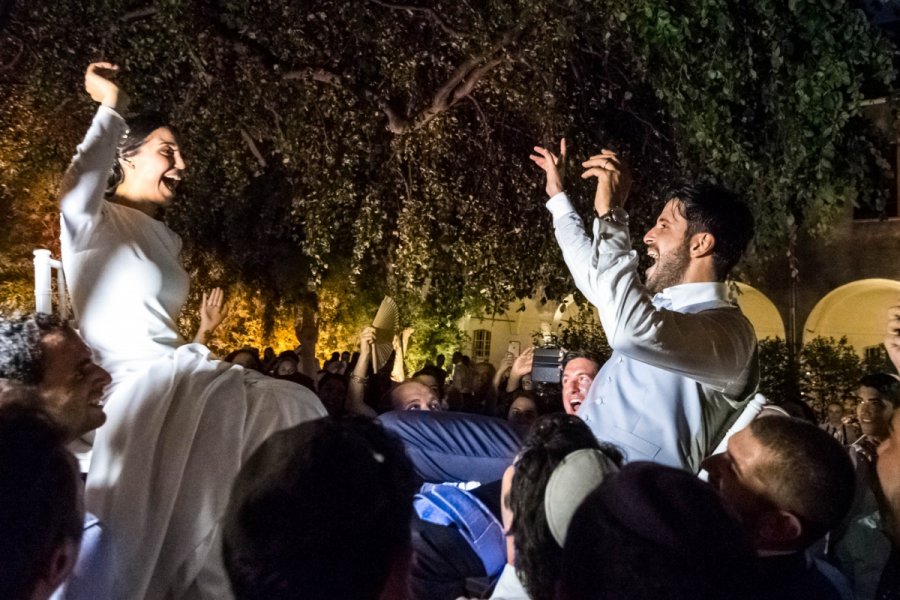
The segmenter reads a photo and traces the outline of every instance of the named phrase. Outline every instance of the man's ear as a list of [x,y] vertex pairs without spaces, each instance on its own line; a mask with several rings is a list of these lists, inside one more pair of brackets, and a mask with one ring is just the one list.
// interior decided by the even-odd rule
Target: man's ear
[[80,543],[70,538],[66,538],[63,542],[59,544],[53,552],[43,573],[38,582],[38,587],[47,590],[51,593],[55,590],[68,578],[75,566],[79,551]]
[[693,258],[699,258],[711,254],[715,244],[715,238],[710,232],[701,232],[693,235],[690,240],[689,246],[690,256]]
[[771,547],[793,547],[795,541],[803,535],[803,527],[799,518],[791,512],[780,510],[773,510],[763,514],[760,518],[757,529],[760,537]]

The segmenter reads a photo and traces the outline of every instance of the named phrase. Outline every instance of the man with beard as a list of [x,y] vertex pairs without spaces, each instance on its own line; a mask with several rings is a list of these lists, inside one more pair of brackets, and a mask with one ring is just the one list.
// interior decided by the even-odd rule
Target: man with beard
[[[747,206],[721,187],[703,184],[686,186],[671,193],[653,228],[643,238],[654,264],[646,271],[646,282],[642,284],[637,273],[638,255],[632,250],[624,204],[630,187],[630,176],[615,153],[605,150],[583,163],[583,178],[597,178],[593,240],[586,234],[583,223],[565,193],[557,165],[559,159],[548,150],[537,146],[531,159],[546,172],[547,207],[552,213],[556,237],[577,287],[597,309],[613,354],[599,372],[578,412],[600,440],[622,447],[627,461],[649,460],[697,472],[701,461],[715,446],[758,385],[757,343],[752,325],[728,299],[724,280],[753,237],[753,218]],[[563,140],[560,156],[566,154]]]

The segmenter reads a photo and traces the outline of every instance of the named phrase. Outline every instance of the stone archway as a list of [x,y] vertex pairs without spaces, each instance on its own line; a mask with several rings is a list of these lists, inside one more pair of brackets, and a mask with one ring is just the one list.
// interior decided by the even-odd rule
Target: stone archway
[[803,329],[803,343],[819,336],[839,338],[845,335],[850,343],[861,355],[867,347],[880,345],[883,341],[888,307],[900,302],[900,282],[886,279],[865,279],[852,282],[837,288],[829,293],[818,302],[809,315]]
[[742,311],[752,323],[756,332],[757,339],[761,340],[767,338],[777,338],[785,339],[785,327],[781,315],[776,306],[768,297],[759,290],[747,284],[737,282],[737,286],[740,292],[736,297],[737,302]]

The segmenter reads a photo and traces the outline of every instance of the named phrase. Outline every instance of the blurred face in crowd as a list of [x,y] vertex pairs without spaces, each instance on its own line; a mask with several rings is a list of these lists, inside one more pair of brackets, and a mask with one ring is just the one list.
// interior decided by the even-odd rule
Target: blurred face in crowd
[[668,202],[661,212],[654,227],[649,230],[644,238],[648,254],[654,262],[645,273],[645,285],[651,293],[657,293],[669,287],[682,283],[691,259],[688,245],[690,240],[687,235],[688,223],[681,213],[679,200],[673,199]]
[[887,438],[889,425],[893,411],[893,406],[889,401],[885,400],[881,394],[876,388],[865,386],[860,386],[857,392],[858,402],[856,410],[862,434],[872,436],[881,439]]
[[537,407],[533,399],[526,396],[520,396],[513,401],[508,412],[508,421],[528,426],[532,424],[537,419],[538,415]]
[[427,386],[417,381],[408,381],[401,384],[391,392],[391,398],[392,410],[402,411],[411,410],[431,410],[438,411],[442,409],[437,395]]
[[576,414],[587,395],[593,380],[600,368],[594,361],[587,358],[578,357],[571,360],[567,363],[562,375],[562,398],[565,411],[569,414]]
[[346,385],[338,379],[332,378],[319,385],[318,392],[319,397],[328,412],[330,416],[337,416],[343,413],[347,392]]
[[528,391],[534,391],[534,384],[530,373],[525,373],[527,374],[523,375],[520,381],[520,386],[523,390]]
[[491,365],[484,363],[479,363],[474,366],[475,387],[480,390],[490,385],[491,381]]
[[841,426],[844,413],[843,406],[839,404],[835,403],[830,403],[827,408],[827,418],[828,422],[835,426]]
[[74,330],[66,326],[43,335],[41,365],[42,379],[38,388],[49,412],[73,439],[101,426],[107,420],[101,404],[102,392],[111,381],[110,374],[94,362],[89,348]]
[[255,368],[256,362],[254,355],[251,352],[242,351],[237,353],[234,357],[232,361],[233,364],[239,365],[245,368]]
[[876,471],[882,490],[892,512],[895,521],[900,520],[900,411],[894,411],[889,426],[889,432],[887,436],[878,447],[878,457],[876,463]]
[[297,371],[297,365],[294,361],[289,359],[285,359],[280,362],[277,367],[275,374],[279,376],[289,376],[295,374]]

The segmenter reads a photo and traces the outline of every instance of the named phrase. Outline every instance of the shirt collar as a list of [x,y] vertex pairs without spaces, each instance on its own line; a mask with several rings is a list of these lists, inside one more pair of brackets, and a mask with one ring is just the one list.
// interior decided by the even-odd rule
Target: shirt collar
[[674,311],[681,311],[686,307],[693,305],[705,303],[719,303],[723,306],[732,306],[732,303],[728,300],[727,285],[721,282],[701,282],[697,283],[688,283],[676,285],[665,289],[655,295],[653,299],[654,306],[669,308]]

